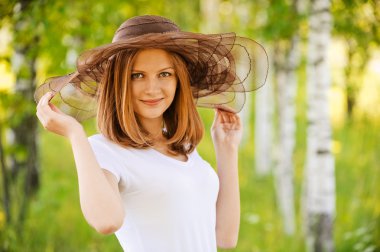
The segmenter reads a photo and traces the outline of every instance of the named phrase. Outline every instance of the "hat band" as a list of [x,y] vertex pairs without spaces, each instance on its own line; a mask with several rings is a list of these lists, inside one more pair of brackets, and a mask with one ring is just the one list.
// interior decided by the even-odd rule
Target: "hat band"
[[119,41],[120,40],[132,38],[151,33],[162,33],[179,31],[179,29],[176,25],[169,22],[160,22],[158,23],[149,23],[133,25],[127,26],[122,28],[117,31],[112,41],[113,42]]

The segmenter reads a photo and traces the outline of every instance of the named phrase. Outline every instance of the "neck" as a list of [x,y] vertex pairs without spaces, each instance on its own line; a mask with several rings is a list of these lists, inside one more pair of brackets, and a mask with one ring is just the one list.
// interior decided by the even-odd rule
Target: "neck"
[[158,141],[163,138],[162,132],[163,122],[163,117],[159,117],[159,118],[152,119],[148,119],[140,118],[140,122],[146,131],[150,132],[149,133],[155,141],[157,139]]

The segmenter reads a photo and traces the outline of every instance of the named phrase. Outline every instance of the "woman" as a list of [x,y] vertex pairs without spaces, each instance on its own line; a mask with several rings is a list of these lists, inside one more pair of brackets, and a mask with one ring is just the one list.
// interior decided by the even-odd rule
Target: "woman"
[[[165,18],[156,16],[138,16],[124,22],[116,32],[112,43],[85,52],[78,58],[77,73],[51,79],[36,91],[37,115],[45,129],[68,138],[72,146],[78,175],[81,208],[87,222],[99,232],[105,234],[115,233],[124,250],[134,252],[169,251],[217,251],[217,246],[221,248],[231,248],[237,245],[240,217],[238,170],[238,147],[242,134],[242,125],[236,111],[244,103],[238,103],[239,95],[259,87],[266,81],[255,75],[254,87],[248,88],[245,81],[251,72],[251,60],[259,61],[259,46],[250,40],[244,45],[244,39],[231,34],[219,35],[210,35],[181,32],[173,22]],[[196,147],[203,135],[203,126],[195,106],[215,107],[216,114],[211,130],[217,161],[217,173],[197,154]],[[99,133],[88,138],[79,122],[92,116],[94,112],[94,103],[97,108],[97,123]],[[239,77],[236,65],[240,62],[250,68]],[[253,55],[248,53],[248,45],[255,46]],[[56,106],[49,101],[57,96]]]

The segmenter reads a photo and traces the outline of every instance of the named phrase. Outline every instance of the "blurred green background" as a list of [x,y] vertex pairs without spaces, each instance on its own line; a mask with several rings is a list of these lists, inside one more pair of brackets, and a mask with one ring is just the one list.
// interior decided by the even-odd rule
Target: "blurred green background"
[[[184,0],[174,1],[163,0],[101,1],[49,1],[45,0],[25,1],[0,0],[0,130],[1,198],[3,203],[0,207],[0,251],[121,251],[120,247],[114,235],[106,236],[98,234],[86,223],[80,210],[77,179],[71,148],[67,140],[47,132],[35,121],[35,104],[32,97],[35,87],[50,76],[67,74],[75,69],[75,59],[84,50],[110,42],[114,32],[124,20],[135,15],[150,14],[163,15],[175,21],[185,31],[214,33],[233,31],[240,35],[255,39],[266,47],[270,55],[287,43],[295,33],[299,34],[301,43],[300,49],[302,56],[297,70],[298,84],[296,99],[296,143],[293,157],[296,219],[296,233],[287,236],[283,230],[283,224],[276,200],[275,183],[273,172],[261,177],[255,171],[254,141],[255,107],[253,101],[249,106],[245,140],[240,149],[241,226],[237,248],[229,251],[249,252],[270,251],[305,251],[305,237],[302,229],[301,200],[306,153],[307,106],[306,95],[306,58],[309,12],[310,1],[289,1],[283,0],[261,1]],[[333,234],[336,251],[380,251],[380,132],[380,33],[378,28],[380,19],[380,3],[376,0],[371,1],[337,0],[332,2],[330,12],[333,18],[329,56],[329,64],[331,72],[331,86],[329,94],[330,116],[333,130],[332,149],[335,156],[336,205]],[[215,167],[215,160],[209,130],[213,117],[213,110],[199,109],[207,131],[206,135],[198,148],[201,155]],[[84,123],[87,135],[96,134],[95,121],[89,120]],[[303,5],[303,11],[296,13],[294,7],[297,3]],[[34,173],[27,169],[30,162],[36,162]],[[25,136],[22,141],[17,136]]]

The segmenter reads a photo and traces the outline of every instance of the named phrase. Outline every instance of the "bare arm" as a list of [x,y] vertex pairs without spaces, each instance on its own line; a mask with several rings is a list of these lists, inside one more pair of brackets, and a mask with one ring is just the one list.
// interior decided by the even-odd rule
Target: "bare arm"
[[212,133],[217,162],[217,172],[220,184],[218,197],[216,205],[216,232],[217,244],[219,248],[232,248],[236,247],[238,239],[240,222],[240,197],[239,188],[238,165],[238,146],[241,140],[242,128],[239,117],[235,114],[222,111],[217,111],[212,128]]
[[115,176],[109,172],[101,169],[95,158],[94,153],[83,130],[80,130],[69,139],[71,143],[76,165],[78,177],[81,209],[88,223],[92,226],[99,232],[105,234],[113,233],[121,227],[124,217],[124,212],[120,195]]
[[237,150],[232,150],[223,154],[221,150],[217,155],[217,169],[220,185],[220,187],[216,207],[217,208],[216,215],[217,220],[216,223],[216,232],[218,247],[223,248],[233,248],[237,246],[240,222],[240,203],[239,182],[238,173]]
[[81,209],[87,222],[99,232],[105,234],[113,233],[121,227],[124,217],[124,212],[115,176],[107,171],[103,171],[97,162],[93,151],[89,143],[83,127],[73,118],[59,111],[54,105],[49,103],[53,94],[47,93],[42,97],[37,106],[37,115],[45,129],[68,138],[71,144],[75,160],[78,177],[80,200]]

